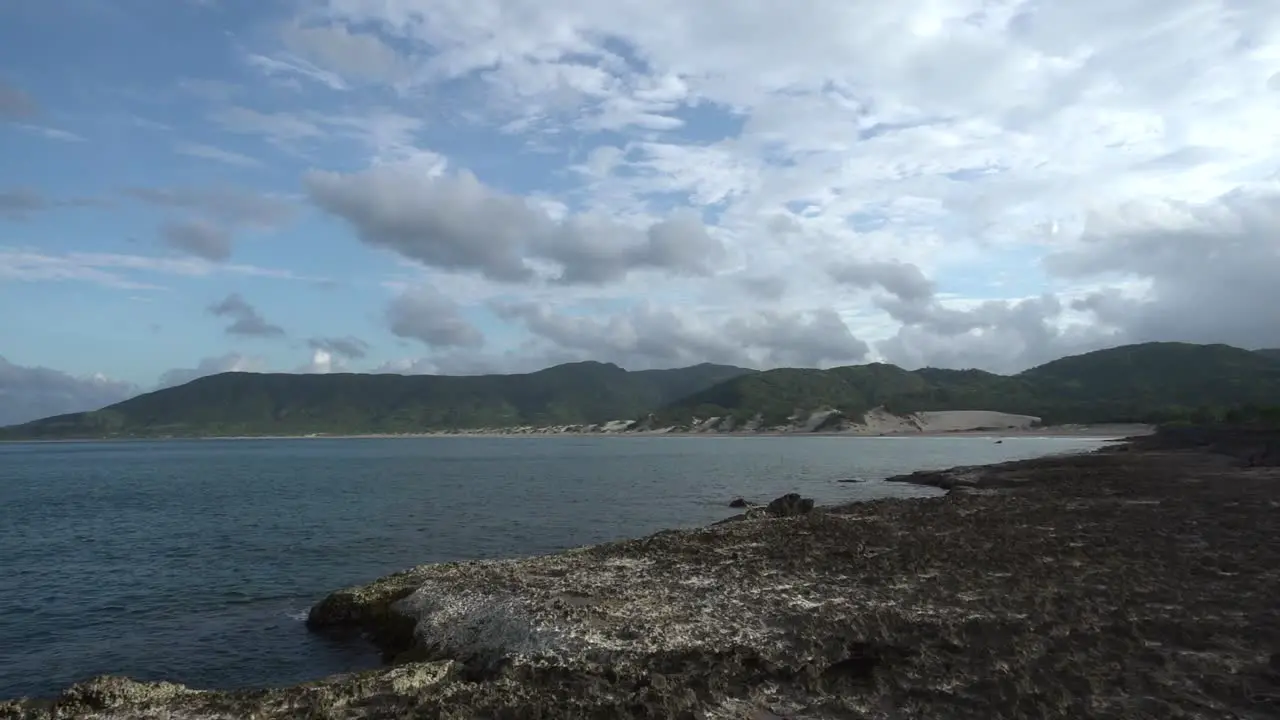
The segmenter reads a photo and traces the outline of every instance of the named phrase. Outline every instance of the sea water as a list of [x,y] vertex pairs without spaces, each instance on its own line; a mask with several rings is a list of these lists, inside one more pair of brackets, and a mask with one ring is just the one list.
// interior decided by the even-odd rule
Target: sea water
[[735,496],[763,502],[791,490],[825,503],[882,497],[935,495],[934,489],[880,481],[887,476],[923,469],[1001,461],[1097,447],[1096,439],[947,437],[891,438],[805,437],[589,437],[329,439],[0,444],[0,698],[53,695],[70,684],[103,673],[175,681],[206,689],[287,684],[377,665],[377,654],[359,638],[340,639],[307,633],[303,623],[308,607],[333,590],[427,562],[535,554],[712,522],[735,512],[726,506]]

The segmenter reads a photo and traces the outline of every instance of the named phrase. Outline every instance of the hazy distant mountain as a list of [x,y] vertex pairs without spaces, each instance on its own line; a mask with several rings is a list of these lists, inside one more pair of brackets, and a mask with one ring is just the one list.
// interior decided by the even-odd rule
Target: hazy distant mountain
[[1273,360],[1280,361],[1280,348],[1273,348],[1271,349],[1267,349],[1255,350],[1256,353]]

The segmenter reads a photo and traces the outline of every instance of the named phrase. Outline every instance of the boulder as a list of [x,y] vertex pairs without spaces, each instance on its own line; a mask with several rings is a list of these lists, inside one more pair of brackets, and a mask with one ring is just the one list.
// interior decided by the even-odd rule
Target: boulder
[[788,493],[770,502],[767,507],[768,515],[775,517],[790,517],[808,514],[814,509],[815,501],[811,498],[803,498],[797,493]]

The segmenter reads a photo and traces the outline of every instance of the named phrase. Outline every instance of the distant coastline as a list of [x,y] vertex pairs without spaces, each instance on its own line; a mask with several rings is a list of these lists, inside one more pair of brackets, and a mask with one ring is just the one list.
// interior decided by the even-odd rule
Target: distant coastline
[[607,363],[577,361],[523,374],[462,376],[363,374],[220,373],[141,395],[100,409],[51,416],[0,428],[0,439],[9,441],[261,437],[359,437],[596,435],[814,434],[887,436],[1026,431],[1042,434],[1097,434],[1098,423],[1189,424],[1268,417],[1280,421],[1280,365],[1274,356],[1223,345],[1143,343],[1061,358],[1013,375],[934,368],[911,370],[881,363],[831,368],[776,368],[763,371],[709,364],[663,370],[630,371]]
[[333,434],[202,436],[68,438],[19,440],[0,440],[0,444],[131,442],[204,441],[331,440],[453,438],[496,439],[501,438],[735,438],[778,437],[875,438],[929,438],[950,437],[1006,439],[1019,438],[1082,438],[1119,439],[1150,434],[1154,430],[1153,426],[1138,424],[1099,424],[1095,425],[1066,425],[1029,428],[977,429],[940,431],[904,431],[872,432],[848,430],[842,431],[763,430],[757,431],[665,431],[661,430],[558,432],[548,430],[520,432],[498,429],[468,429],[406,433]]

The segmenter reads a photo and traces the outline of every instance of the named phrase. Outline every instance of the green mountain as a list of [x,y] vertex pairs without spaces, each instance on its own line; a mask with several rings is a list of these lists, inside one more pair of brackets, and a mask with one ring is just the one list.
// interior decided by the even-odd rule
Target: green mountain
[[929,410],[978,409],[1037,415],[1047,423],[1151,422],[1224,416],[1227,410],[1280,405],[1280,363],[1265,354],[1222,345],[1147,342],[1060,359],[1009,377],[976,370],[923,369],[911,372],[885,363],[828,369],[780,369],[758,372],[735,367],[705,364],[681,369],[629,372],[611,364],[589,362],[561,365],[530,374],[473,376],[327,375],[225,373],[140,396],[97,411],[63,415],[0,430],[0,439],[400,433],[465,428],[586,424],[654,415],[660,424],[683,425],[695,417],[726,416],[745,422],[759,417],[766,426],[782,425],[795,413],[834,407],[852,418],[881,405],[895,414]]
[[56,416],[0,430],[0,439],[129,437],[403,433],[458,428],[594,423],[635,417],[716,383],[754,371],[730,366],[705,364],[679,369],[629,372],[613,364],[586,362],[561,365],[525,375],[450,376],[371,374],[334,374],[330,375],[223,373],[139,396],[96,411]]
[[1255,353],[1276,361],[1280,362],[1280,348],[1272,348],[1270,349],[1266,349],[1256,350]]
[[1057,360],[1009,377],[976,370],[959,371],[928,368],[910,372],[890,365],[876,364],[820,370],[779,369],[737,377],[691,395],[664,408],[658,416],[667,422],[683,422],[692,417],[729,416],[740,422],[760,416],[766,426],[778,424],[794,413],[824,408],[837,409],[854,418],[879,405],[898,413],[933,410],[983,409],[1040,416],[1047,423],[1152,422],[1185,417],[1202,408],[1224,408],[1249,404],[1270,405],[1280,403],[1280,364],[1260,354],[1224,345],[1197,345],[1178,343],[1148,343],[1103,350]]

